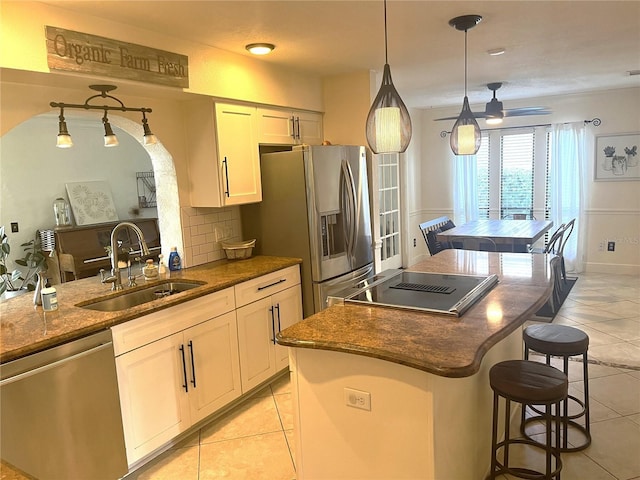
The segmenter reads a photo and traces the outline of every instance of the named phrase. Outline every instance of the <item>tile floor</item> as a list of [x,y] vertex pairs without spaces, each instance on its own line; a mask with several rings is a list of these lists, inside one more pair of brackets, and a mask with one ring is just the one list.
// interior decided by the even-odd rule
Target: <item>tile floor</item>
[[[589,357],[596,363],[589,364],[592,444],[581,452],[563,454],[562,480],[640,480],[640,276],[619,276],[591,273],[581,275],[555,319],[554,323],[574,326],[587,332],[590,338]],[[127,476],[125,480],[196,480],[219,479],[242,480],[295,480],[292,432],[291,395],[288,379],[285,375],[227,414],[209,424],[141,469]],[[570,392],[578,396],[583,387],[580,362],[570,362]],[[536,463],[538,453],[525,448],[514,454]]]

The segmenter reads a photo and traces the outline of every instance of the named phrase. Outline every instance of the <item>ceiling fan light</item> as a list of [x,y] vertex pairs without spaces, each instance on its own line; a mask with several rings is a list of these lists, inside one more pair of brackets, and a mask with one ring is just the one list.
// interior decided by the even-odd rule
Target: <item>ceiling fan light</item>
[[374,153],[401,153],[406,151],[412,135],[412,126],[408,110],[399,95],[392,82],[389,65],[385,63],[381,87],[370,109],[366,123],[366,135],[369,146]]
[[488,125],[498,125],[502,123],[503,122],[503,118],[499,117],[487,117],[485,120]]
[[467,96],[465,96],[463,102],[463,107],[461,112],[453,127],[450,137],[450,145],[452,150],[455,155],[475,155],[480,148],[481,140],[481,131],[473,113],[470,108]]

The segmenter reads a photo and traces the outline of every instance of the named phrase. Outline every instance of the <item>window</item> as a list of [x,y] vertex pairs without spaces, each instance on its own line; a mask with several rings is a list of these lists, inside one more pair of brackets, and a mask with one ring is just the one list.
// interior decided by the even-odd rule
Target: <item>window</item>
[[476,156],[478,184],[478,218],[512,219],[515,214],[524,214],[528,218],[544,219],[548,217],[549,206],[548,183],[548,160],[550,148],[550,136],[545,127],[533,128],[494,130],[484,132],[481,147]]

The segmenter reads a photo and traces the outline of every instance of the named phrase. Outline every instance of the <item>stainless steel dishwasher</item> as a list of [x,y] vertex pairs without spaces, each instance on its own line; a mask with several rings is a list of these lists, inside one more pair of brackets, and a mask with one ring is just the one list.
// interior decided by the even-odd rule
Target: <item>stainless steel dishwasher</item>
[[0,453],[3,459],[39,479],[116,480],[128,472],[111,331],[105,331],[4,364],[0,367],[1,435]]

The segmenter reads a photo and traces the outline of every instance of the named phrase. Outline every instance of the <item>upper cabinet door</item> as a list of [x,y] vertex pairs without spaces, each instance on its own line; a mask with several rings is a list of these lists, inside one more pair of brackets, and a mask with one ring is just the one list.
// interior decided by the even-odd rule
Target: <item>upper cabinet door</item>
[[251,107],[216,103],[215,107],[216,115],[216,125],[219,161],[223,186],[222,195],[222,201],[224,206],[258,202],[262,200],[261,182],[256,119],[256,107]]
[[257,113],[258,117],[259,143],[264,144],[275,144],[290,145],[303,144],[318,145],[322,143],[322,115],[318,113],[287,110],[288,109],[268,109],[258,108]]
[[256,108],[238,105],[212,103],[207,99],[186,102],[185,111],[186,122],[191,206],[198,207],[219,207],[247,203],[259,202],[262,198],[256,118]]
[[312,145],[321,145],[323,141],[323,133],[322,114],[309,112],[298,112],[294,115],[296,116],[298,135],[301,143]]

